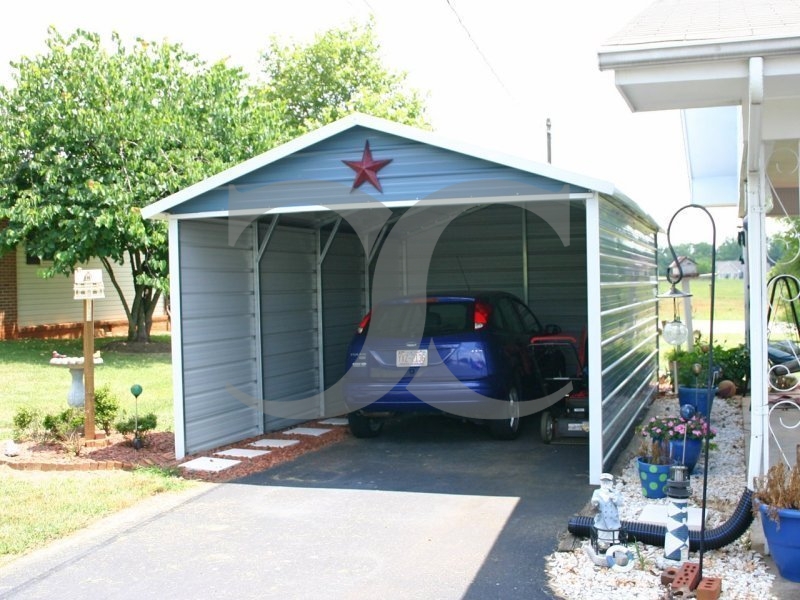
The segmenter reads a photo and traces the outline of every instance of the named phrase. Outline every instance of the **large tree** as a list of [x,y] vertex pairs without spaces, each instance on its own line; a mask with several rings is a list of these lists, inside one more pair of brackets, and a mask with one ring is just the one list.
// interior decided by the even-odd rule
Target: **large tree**
[[133,298],[125,298],[114,276],[111,282],[121,297],[129,320],[129,340],[148,341],[153,312],[162,294],[168,292],[166,231],[163,223],[141,219],[140,208],[288,139],[357,110],[411,124],[424,125],[424,105],[418,93],[405,87],[405,76],[383,68],[371,26],[354,26],[322,33],[308,46],[282,45],[275,39],[263,59],[267,81],[253,84],[243,71],[221,62],[209,65],[175,44],[138,42],[128,49],[115,34],[108,49],[97,34],[79,30],[66,37],[51,28],[45,54],[13,63],[13,85],[0,89],[0,221],[8,224],[0,233],[0,254],[24,243],[26,252],[52,261],[46,274],[71,273],[79,264],[97,256],[113,274],[112,263],[126,263],[132,271],[135,289]]
[[428,127],[424,98],[420,92],[408,87],[405,73],[392,70],[384,64],[372,21],[362,24],[355,22],[346,27],[329,30],[319,34],[309,44],[283,43],[275,37],[261,57],[263,72],[266,77],[263,93],[272,108],[279,112],[285,135],[293,137],[343,117],[353,112],[360,112],[419,127]]
[[[129,340],[148,341],[154,308],[167,288],[167,247],[164,223],[142,220],[139,209],[273,144],[275,127],[271,112],[253,104],[246,92],[246,75],[240,70],[220,63],[209,66],[177,45],[139,42],[128,49],[116,34],[107,48],[98,35],[79,30],[65,38],[52,28],[47,39],[47,53],[13,63],[13,86],[0,89],[0,219],[8,222],[0,234],[0,253],[24,244],[27,253],[49,260],[46,274],[71,273],[75,267],[95,256],[103,262],[122,301],[129,320]],[[134,281],[134,297],[124,298],[111,264],[124,262],[130,267]]]

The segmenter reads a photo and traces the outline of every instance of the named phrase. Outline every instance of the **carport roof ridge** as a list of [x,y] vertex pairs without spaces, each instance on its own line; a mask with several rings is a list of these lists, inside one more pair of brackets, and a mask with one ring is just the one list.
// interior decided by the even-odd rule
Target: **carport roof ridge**
[[142,209],[142,216],[146,218],[163,218],[180,205],[211,191],[227,185],[244,176],[323,141],[354,128],[361,127],[449,151],[487,161],[520,171],[611,196],[654,226],[659,226],[631,200],[616,189],[612,183],[568,171],[549,165],[488,149],[469,143],[445,138],[439,134],[360,113],[354,113],[236,165],[151,204]]

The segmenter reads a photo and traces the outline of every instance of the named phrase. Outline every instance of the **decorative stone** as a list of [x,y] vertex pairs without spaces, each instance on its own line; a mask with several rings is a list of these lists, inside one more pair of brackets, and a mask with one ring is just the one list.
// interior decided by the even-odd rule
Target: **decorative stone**
[[10,457],[14,457],[19,455],[19,448],[17,444],[15,444],[13,440],[7,440],[5,445],[4,454]]

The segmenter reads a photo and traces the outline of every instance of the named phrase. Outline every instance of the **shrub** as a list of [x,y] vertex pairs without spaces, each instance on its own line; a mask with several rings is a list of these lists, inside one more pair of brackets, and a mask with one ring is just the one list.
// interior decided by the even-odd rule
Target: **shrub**
[[[710,345],[698,336],[695,340],[692,352],[676,346],[670,350],[666,356],[668,362],[678,362],[678,385],[689,387],[706,387]],[[735,347],[726,349],[716,343],[713,347],[714,368],[719,371],[718,380],[725,379],[733,381],[739,393],[746,393],[749,377],[749,354],[746,346],[742,344]],[[695,364],[700,364],[700,374],[695,374],[693,369]]]
[[35,438],[38,432],[40,415],[38,410],[25,407],[20,407],[13,417],[13,437],[15,441],[22,441],[31,438]]
[[115,429],[124,435],[133,435],[133,440],[144,440],[148,432],[156,429],[157,425],[157,416],[152,412],[138,416],[138,424],[135,416],[128,416],[123,412],[122,418],[114,426]]
[[120,405],[118,397],[111,392],[110,386],[105,385],[95,391],[95,421],[105,432],[107,436],[111,434],[112,424],[116,418],[119,411]]
[[62,441],[66,440],[72,435],[83,430],[85,418],[83,410],[75,408],[69,408],[57,414],[46,414],[43,419],[42,423],[45,430],[53,437],[57,440]]
[[46,432],[62,445],[66,451],[76,455],[80,454],[82,446],[82,437],[85,419],[84,413],[83,409],[69,408],[57,414],[46,414],[43,419],[42,424]]

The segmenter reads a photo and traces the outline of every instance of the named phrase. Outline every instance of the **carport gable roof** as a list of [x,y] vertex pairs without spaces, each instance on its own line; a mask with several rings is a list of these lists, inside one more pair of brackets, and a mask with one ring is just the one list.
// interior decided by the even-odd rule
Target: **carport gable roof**
[[[583,198],[595,192],[614,198],[620,204],[658,229],[658,225],[609,183],[517,157],[489,151],[465,143],[446,140],[434,133],[361,114],[353,114],[217,174],[144,208],[141,214],[146,218],[173,216],[177,218],[217,217],[382,206],[411,206],[424,199],[442,202],[480,203],[577,198]],[[373,159],[392,161],[376,173],[382,192],[366,182],[354,188],[356,173],[344,161],[361,161],[365,150],[365,143],[369,143]]]

